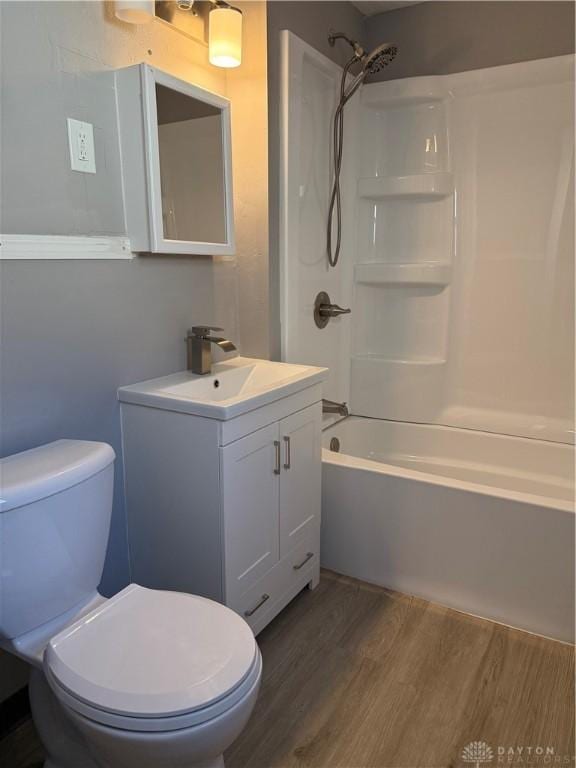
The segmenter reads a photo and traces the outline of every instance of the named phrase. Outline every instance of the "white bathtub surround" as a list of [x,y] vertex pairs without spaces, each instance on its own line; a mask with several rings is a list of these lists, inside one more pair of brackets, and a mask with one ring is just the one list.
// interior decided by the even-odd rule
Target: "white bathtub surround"
[[377,418],[436,423],[569,442],[573,435],[573,279],[573,57],[568,56],[437,77],[425,77],[367,85],[361,93],[357,164],[358,196],[356,223],[354,322],[351,373],[351,412]]
[[[283,355],[287,361],[326,365],[332,370],[325,394],[330,399],[348,400],[353,414],[377,418],[433,423],[564,442],[573,440],[574,298],[574,125],[574,56],[565,56],[443,76],[421,77],[366,84],[347,107],[342,179],[344,240],[341,261],[334,271],[326,267],[325,233],[331,173],[328,143],[340,69],[290,33],[284,33],[284,116],[282,152]],[[353,310],[321,331],[314,327],[311,310],[317,291],[328,290],[333,300]]]
[[[330,569],[488,619],[564,641],[574,640],[574,455],[573,446],[432,425],[419,425],[351,417],[324,432],[323,472],[322,563]],[[340,439],[340,454],[327,450],[331,437]]]

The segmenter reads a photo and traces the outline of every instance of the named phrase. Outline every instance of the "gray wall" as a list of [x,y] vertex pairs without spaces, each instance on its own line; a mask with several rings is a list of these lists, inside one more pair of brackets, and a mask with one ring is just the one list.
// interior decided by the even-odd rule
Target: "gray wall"
[[102,588],[107,595],[116,591],[129,581],[122,476],[119,411],[116,395],[117,387],[184,368],[184,338],[188,325],[213,318],[211,265],[209,259],[191,261],[175,257],[143,258],[130,262],[4,262],[1,267],[1,306],[2,352],[0,373],[2,444],[3,456],[63,437],[107,441],[117,452],[114,512]]
[[474,2],[461,1],[455,2],[426,2],[391,11],[367,18],[364,25],[365,39],[370,49],[387,40],[399,44],[399,55],[393,63],[372,79],[373,81],[434,74],[444,74],[574,53],[574,3],[568,0],[562,1],[493,2],[485,0]]
[[351,3],[343,1],[299,1],[269,0],[268,5],[268,102],[269,126],[269,230],[270,234],[269,257],[270,289],[270,342],[272,359],[280,359],[280,319],[278,306],[279,292],[279,112],[280,82],[280,32],[286,28],[334,61],[342,65],[350,58],[350,48],[342,41],[333,48],[329,46],[327,39],[330,30],[344,31],[354,38],[361,39],[363,35],[363,16]]

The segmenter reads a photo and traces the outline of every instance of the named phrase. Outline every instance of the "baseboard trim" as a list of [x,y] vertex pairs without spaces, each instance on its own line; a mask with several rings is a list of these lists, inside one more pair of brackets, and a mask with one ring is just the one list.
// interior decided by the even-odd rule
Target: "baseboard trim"
[[31,713],[28,692],[28,686],[25,686],[0,703],[0,741],[12,731],[25,721],[31,717]]

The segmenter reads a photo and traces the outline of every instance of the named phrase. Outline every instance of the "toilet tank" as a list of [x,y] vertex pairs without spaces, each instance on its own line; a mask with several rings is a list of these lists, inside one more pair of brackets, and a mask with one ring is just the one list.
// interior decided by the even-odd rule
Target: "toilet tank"
[[76,606],[80,607],[94,597],[101,578],[109,533],[112,504],[114,450],[104,443],[69,440],[60,440],[0,460],[0,638],[15,638],[48,622]]

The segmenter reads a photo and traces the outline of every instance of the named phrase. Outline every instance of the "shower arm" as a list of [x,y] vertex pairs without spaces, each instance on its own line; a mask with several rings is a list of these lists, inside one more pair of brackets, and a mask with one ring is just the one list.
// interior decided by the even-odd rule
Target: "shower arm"
[[355,59],[359,60],[363,58],[365,54],[365,52],[361,45],[356,41],[351,39],[349,36],[344,33],[340,32],[334,32],[329,34],[328,38],[329,46],[334,47],[336,40],[342,39],[348,43],[352,47],[354,51]]

